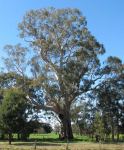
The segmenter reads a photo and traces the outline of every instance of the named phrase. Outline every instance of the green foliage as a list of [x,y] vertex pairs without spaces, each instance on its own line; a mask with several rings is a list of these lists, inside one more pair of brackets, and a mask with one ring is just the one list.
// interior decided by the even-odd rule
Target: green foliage
[[[110,56],[112,57],[108,57],[104,68],[105,77],[103,81],[101,82],[100,83],[95,93],[96,94],[97,104],[98,109],[102,112],[102,120],[103,118],[105,132],[107,136],[111,133],[112,135],[112,139],[114,142],[114,137],[116,133],[119,141],[119,134],[124,132],[122,131],[123,125],[123,119],[122,119],[124,116],[123,110],[124,96],[124,68],[122,62],[119,58]],[[106,70],[108,71],[105,71]]]
[[44,102],[43,104],[38,102],[39,107],[45,109],[55,112],[58,116],[64,116],[59,118],[63,124],[64,134],[65,138],[67,133],[69,138],[73,138],[71,127],[71,116],[70,110],[72,105],[79,97],[81,98],[84,93],[88,92],[96,80],[97,76],[96,78],[95,74],[99,75],[98,74],[98,69],[100,66],[99,56],[105,52],[103,45],[98,42],[95,38],[89,31],[87,27],[86,19],[78,9],[70,9],[72,8],[65,9],[61,9],[49,8],[47,9],[32,10],[26,13],[22,21],[19,25],[20,37],[25,39],[29,41],[29,45],[34,51],[34,55],[30,62],[31,67],[31,71],[35,79],[35,85],[42,88],[40,90],[44,91],[43,94]]
[[46,133],[51,133],[52,131],[52,127],[48,124],[43,124],[43,127]]
[[22,46],[21,44],[18,44],[14,46],[10,45],[6,45],[4,48],[4,50],[6,53],[7,54],[5,58],[4,56],[4,59],[3,59],[6,66],[6,68],[9,72],[13,72],[13,71],[22,76],[23,77],[25,75],[28,64],[27,54],[28,50],[27,48]]
[[94,128],[96,137],[96,140],[97,142],[103,140],[104,138],[104,126],[103,122],[102,117],[100,114],[100,113],[97,112],[95,116],[94,124]]
[[27,102],[25,96],[25,95],[21,90],[13,88],[14,89],[11,89],[5,90],[3,97],[2,104],[0,106],[0,127],[4,132],[9,133],[17,132],[20,128],[21,124],[22,126],[25,121],[26,121],[27,117],[26,110],[28,107]]

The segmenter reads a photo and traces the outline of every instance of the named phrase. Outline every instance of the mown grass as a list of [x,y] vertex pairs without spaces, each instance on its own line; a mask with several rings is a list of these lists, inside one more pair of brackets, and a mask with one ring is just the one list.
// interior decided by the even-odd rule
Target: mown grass
[[[59,137],[59,135],[53,132],[49,134],[31,134],[29,138],[31,141],[37,140],[37,141],[41,140],[39,141],[53,141],[58,142],[56,141],[63,143],[67,142],[65,141],[67,140],[63,141],[65,140],[60,140]],[[92,139],[87,136],[82,135],[84,136],[82,136],[74,134],[74,140],[69,141],[72,143],[75,142],[85,141],[88,142],[88,141],[92,141]]]
[[59,135],[53,132],[52,133],[46,134],[30,134],[29,139],[43,139],[43,140],[47,139],[51,139],[55,140],[59,138]]

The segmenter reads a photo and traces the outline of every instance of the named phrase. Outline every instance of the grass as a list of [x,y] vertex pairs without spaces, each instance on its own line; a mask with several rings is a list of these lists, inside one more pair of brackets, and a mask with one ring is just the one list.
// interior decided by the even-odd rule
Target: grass
[[9,145],[7,141],[1,142],[0,143],[0,150],[34,150],[36,144],[36,149],[39,150],[124,150],[124,143],[116,143],[106,144],[108,143],[102,144],[91,142],[91,139],[89,137],[85,136],[74,135],[75,139],[69,142],[68,146],[66,142],[67,141],[62,141],[58,139],[58,135],[54,133],[50,133],[52,134],[32,134],[30,135],[30,139],[26,142],[24,142],[16,141],[16,135],[14,135],[14,139],[15,138],[11,145]]
[[[102,144],[100,145],[96,143],[84,142],[80,142],[78,143],[69,143],[68,148],[68,150],[123,150],[124,148],[124,144],[120,143],[122,144]],[[0,142],[0,149],[3,150],[33,150],[35,149],[35,145],[34,142],[13,142],[12,145],[8,145],[8,143],[6,142]],[[46,142],[37,142],[37,144],[36,149],[39,150],[67,150],[66,148],[66,144],[64,143],[60,143],[56,142],[58,143]]]
[[[50,141],[55,142],[53,141],[57,142],[57,141],[62,143],[65,142],[67,141],[65,141],[59,140],[59,135],[54,133],[49,133],[51,134],[31,134],[29,138],[31,141],[37,140],[38,141]],[[92,139],[87,136],[82,136],[74,134],[74,140],[71,141],[71,143],[75,142],[86,141],[88,142],[92,140]]]
[[55,140],[59,138],[58,134],[55,134],[53,131],[52,133],[46,134],[30,134],[29,140],[30,139],[34,139],[32,140],[37,139],[43,139],[43,140],[47,139],[51,139]]

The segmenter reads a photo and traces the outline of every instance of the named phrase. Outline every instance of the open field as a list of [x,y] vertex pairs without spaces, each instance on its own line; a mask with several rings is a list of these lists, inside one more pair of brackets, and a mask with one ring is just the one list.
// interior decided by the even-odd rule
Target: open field
[[[9,146],[8,141],[1,141],[0,144],[0,150],[34,150],[36,144],[36,150],[119,150],[124,150],[124,144],[123,142],[111,144],[98,144],[100,143],[91,142],[91,140],[88,136],[84,136],[76,135],[74,134],[75,139],[71,141],[70,141],[68,145],[66,144],[66,141],[59,140],[58,138],[58,134],[52,133],[48,134],[31,134],[28,141],[26,142],[17,141],[17,135],[15,134],[13,135],[14,139],[12,142],[12,145],[10,145]],[[67,145],[68,147],[68,149],[67,149]]]
[[[80,142],[78,143],[69,143],[68,148],[68,150],[124,150],[124,143],[118,144],[102,144],[100,145],[95,143],[85,142]],[[34,142],[13,142],[12,145],[8,145],[8,143],[6,142],[0,142],[0,150],[33,150],[35,149],[35,145]],[[67,150],[67,144],[63,143],[59,143],[47,142],[37,142],[37,144],[36,149],[39,150]]]

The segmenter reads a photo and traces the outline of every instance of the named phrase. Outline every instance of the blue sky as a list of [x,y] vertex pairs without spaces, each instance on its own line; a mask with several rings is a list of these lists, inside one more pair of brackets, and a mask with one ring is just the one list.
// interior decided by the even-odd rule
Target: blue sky
[[25,12],[31,9],[35,9],[48,7],[52,6],[56,8],[65,8],[69,7],[74,8],[79,8],[88,21],[88,27],[92,34],[96,37],[99,42],[104,44],[106,51],[105,57],[112,55],[117,56],[124,60],[123,56],[124,54],[124,0],[0,0],[0,56],[4,55],[3,54],[3,49],[4,45],[9,44],[15,44],[19,42],[20,42],[18,35],[19,33],[17,27],[19,22],[21,22],[23,15],[24,17]]

